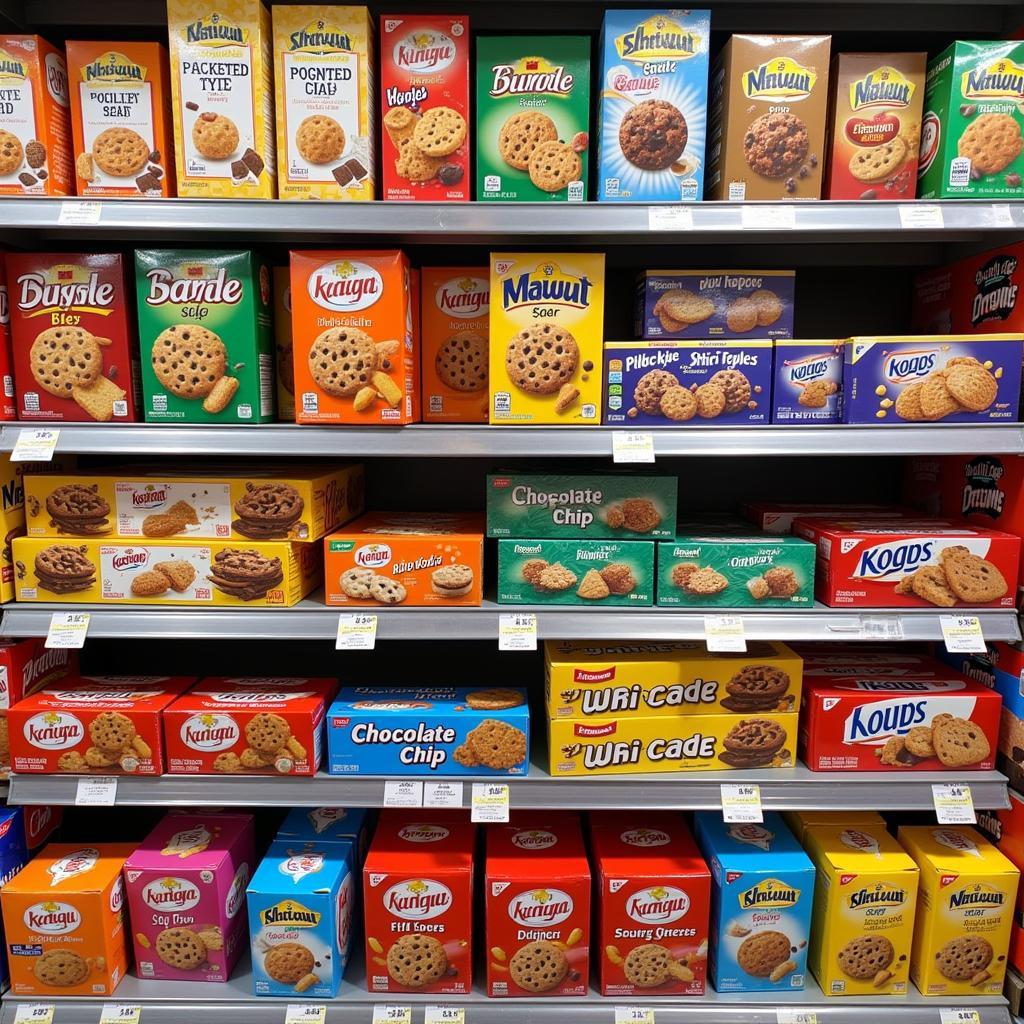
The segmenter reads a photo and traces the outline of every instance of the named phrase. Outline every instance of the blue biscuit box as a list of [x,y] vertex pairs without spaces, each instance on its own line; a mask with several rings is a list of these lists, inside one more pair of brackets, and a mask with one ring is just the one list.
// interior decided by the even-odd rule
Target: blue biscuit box
[[709,952],[709,976],[718,992],[803,989],[815,878],[814,866],[778,813],[765,813],[763,824],[724,822],[719,812],[701,812],[695,815],[696,838],[711,870],[713,878]]
[[[332,998],[336,996],[351,952],[354,907],[358,881],[355,876],[354,847],[350,842],[308,842],[278,839],[273,842],[249,884],[247,894],[254,994],[293,997],[298,993],[308,998]],[[297,963],[308,971],[296,980]]]
[[802,340],[784,339],[775,342],[773,401],[772,423],[841,423],[844,342],[831,340]]
[[368,810],[364,808],[320,807],[316,808],[296,807],[290,811],[278,831],[276,839],[291,840],[299,839],[316,842],[348,841],[354,844],[360,866],[364,858],[367,845]]
[[[764,339],[741,341],[605,342],[604,363],[606,395],[604,424],[654,425],[675,426],[684,421],[707,426],[709,422],[731,425],[769,422],[771,410],[772,362],[772,341]],[[679,388],[690,390],[696,401],[685,400],[678,392]],[[706,400],[702,385],[712,385],[721,395],[708,391]]]
[[851,424],[917,422],[971,423],[1018,422],[1023,341],[1020,334],[966,334],[874,337],[857,337],[846,340],[843,381],[843,422]]
[[[0,886],[6,883],[27,864],[29,859],[27,849],[24,821],[24,808],[0,808]],[[0,920],[0,989],[6,988],[9,981],[8,966],[6,952],[7,947],[3,937],[3,926]]]
[[600,39],[600,106],[598,122],[598,197],[599,201],[666,202],[695,201],[703,198],[710,34],[710,11],[677,9],[647,10],[606,10]]
[[441,776],[460,775],[526,775],[529,764],[529,712],[525,690],[482,687],[436,688],[344,687],[328,711],[328,772],[333,775]]

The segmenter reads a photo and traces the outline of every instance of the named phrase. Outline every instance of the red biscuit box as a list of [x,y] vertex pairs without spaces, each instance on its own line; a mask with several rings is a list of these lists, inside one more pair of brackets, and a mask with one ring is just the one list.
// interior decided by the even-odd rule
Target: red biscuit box
[[[978,810],[978,827],[1016,867],[1024,870],[1024,796],[1010,788],[1008,792],[1011,807],[992,811]],[[1024,884],[1018,887],[1008,957],[1009,961],[1020,973],[1024,971]]]
[[168,774],[234,773],[264,775],[315,775],[321,762],[325,710],[338,686],[334,678],[258,677],[235,678],[207,677],[177,699],[163,714]]
[[[595,944],[600,952],[599,978],[601,995],[701,995],[705,992],[711,880],[708,867],[678,813],[651,814],[633,818],[620,812],[591,813],[591,845],[597,879],[598,921]],[[626,968],[646,953],[654,951],[652,946],[667,950],[669,962],[662,981],[644,987],[628,979]]]
[[160,713],[195,680],[191,677],[119,676],[101,677],[73,677],[59,684],[50,685],[14,705],[8,713],[12,770],[23,773],[69,773],[160,775],[165,770]]
[[799,751],[801,758],[812,771],[943,771],[990,770],[994,767],[1000,723],[1001,698],[998,693],[949,669],[943,678],[879,678],[866,674],[826,680],[807,678],[801,700]]
[[2,259],[0,259],[0,420],[9,421],[17,419],[17,408],[15,400],[15,392],[13,354],[10,333],[10,316],[9,295],[6,283],[6,270]]
[[846,654],[838,653],[829,660],[819,662],[816,658],[810,665],[805,661],[804,678],[838,678],[865,673],[875,678],[895,679],[904,678],[922,679],[947,677],[950,668],[927,654],[898,654],[894,656],[876,655],[863,660],[854,653]]
[[485,901],[488,997],[576,996],[586,994],[589,971],[591,875],[578,818],[559,818],[541,811],[531,820],[489,827],[486,840]]
[[466,995],[472,991],[473,860],[476,828],[463,813],[441,811],[417,818],[414,813],[382,814],[363,867],[363,894],[366,947],[367,985],[369,992],[406,992]]

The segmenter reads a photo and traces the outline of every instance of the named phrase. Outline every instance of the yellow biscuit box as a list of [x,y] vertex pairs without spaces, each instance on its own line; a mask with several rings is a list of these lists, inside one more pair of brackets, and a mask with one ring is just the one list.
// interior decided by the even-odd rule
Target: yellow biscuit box
[[919,873],[917,865],[882,825],[809,825],[804,834],[803,845],[816,867],[816,876],[809,962],[824,995],[890,995],[907,993]]
[[857,827],[868,826],[885,827],[884,818],[876,811],[838,811],[813,810],[809,811],[782,811],[783,818],[801,845],[807,829],[815,825],[839,825],[844,827],[853,826]]
[[492,253],[490,262],[489,367],[490,422],[496,424],[539,424],[596,425],[601,423],[602,371],[605,284],[603,254],[552,253]]
[[976,830],[967,826],[900,826],[897,838],[920,868],[919,898],[910,968],[911,977],[923,996],[999,995],[1002,991],[1016,894],[1020,871]]
[[25,521],[23,464],[11,462],[6,456],[0,465],[0,532],[2,536],[2,549],[0,549],[0,604],[14,600],[14,568],[12,552],[12,543],[14,538],[25,534]]

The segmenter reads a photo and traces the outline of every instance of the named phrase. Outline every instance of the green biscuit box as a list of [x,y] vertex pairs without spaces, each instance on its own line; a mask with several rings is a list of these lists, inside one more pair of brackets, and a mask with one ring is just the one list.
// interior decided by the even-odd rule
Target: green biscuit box
[[1020,197],[1024,166],[1022,151],[1022,127],[1024,123],[1024,40],[1000,41],[957,41],[929,63],[926,78],[918,178],[918,198],[971,198]]
[[522,605],[545,604],[613,606],[652,606],[654,591],[654,543],[645,541],[624,541],[523,539],[498,541],[498,603]]
[[135,264],[145,418],[147,422],[258,424],[274,420],[273,340],[271,325],[271,288],[269,267],[252,251],[137,250]]
[[553,475],[511,472],[489,474],[487,480],[487,536],[491,537],[620,539],[671,538],[676,535],[677,478],[665,476],[601,475]]
[[587,196],[590,107],[590,39],[583,36],[502,36],[477,38],[477,193],[477,200],[510,201],[534,201],[547,200],[584,202]]

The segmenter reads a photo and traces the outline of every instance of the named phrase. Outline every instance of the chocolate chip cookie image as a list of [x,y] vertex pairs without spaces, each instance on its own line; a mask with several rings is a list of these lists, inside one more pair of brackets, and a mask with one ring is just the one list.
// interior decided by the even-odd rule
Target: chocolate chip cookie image
[[388,950],[386,957],[387,970],[391,978],[399,984],[412,989],[421,989],[439,980],[448,969],[448,959],[443,946],[436,938],[422,934],[409,934],[401,936]]
[[623,972],[627,981],[640,988],[655,988],[673,979],[673,965],[678,966],[672,958],[669,949],[659,944],[649,943],[633,948],[626,956],[623,965]]
[[993,948],[987,940],[978,935],[963,935],[950,940],[935,953],[936,967],[940,974],[952,981],[971,981],[976,974],[985,970],[991,962],[994,954]]
[[234,512],[239,518],[231,524],[234,531],[256,540],[287,538],[304,511],[304,500],[295,488],[290,485],[281,483],[258,483],[246,482],[246,493],[234,504]]
[[160,932],[156,938],[155,947],[157,955],[165,963],[180,970],[195,970],[207,961],[207,948],[197,934],[189,928],[174,927]]
[[541,143],[558,140],[558,133],[554,121],[545,113],[533,111],[525,111],[513,115],[506,120],[499,131],[499,152],[506,163],[513,168],[524,171],[528,170],[530,158]]
[[264,970],[269,977],[283,984],[295,984],[312,971],[315,965],[315,957],[308,948],[298,943],[290,942],[276,944],[264,957]]
[[507,344],[505,364],[508,376],[512,383],[521,390],[530,394],[545,395],[554,394],[575,375],[579,361],[579,349],[575,338],[566,329],[549,324],[528,326],[521,331]]
[[68,545],[51,545],[38,553],[34,560],[34,569],[39,589],[60,595],[87,590],[96,583],[96,567],[85,555],[85,549]]
[[753,121],[744,136],[744,156],[751,169],[764,178],[777,179],[792,174],[807,158],[809,146],[809,137],[806,124],[793,114],[779,112],[765,114]]
[[727,733],[723,740],[724,751],[719,754],[719,759],[733,768],[753,768],[771,765],[786,742],[786,731],[777,721],[766,718],[743,719]]
[[751,664],[744,666],[730,679],[725,688],[729,695],[720,702],[724,708],[740,713],[748,713],[776,710],[782,697],[788,692],[791,683],[790,676],[784,670],[772,665]]
[[90,535],[106,533],[112,529],[109,504],[98,492],[98,486],[73,483],[55,488],[45,498],[45,507],[53,526],[60,532],[75,535]]
[[663,100],[646,100],[631,108],[621,120],[619,130],[619,144],[623,154],[630,163],[644,170],[658,171],[667,168],[677,161],[684,151],[688,138],[688,128],[682,113],[672,104]]
[[568,970],[568,961],[563,950],[553,943],[545,940],[532,942],[518,950],[510,960],[509,971],[515,984],[526,991],[538,994],[551,991],[563,982]]
[[754,977],[771,977],[775,970],[791,958],[791,942],[787,935],[773,930],[751,933],[739,946],[736,956],[740,968],[746,973]]
[[869,980],[875,978],[878,972],[886,970],[892,963],[895,955],[893,944],[884,936],[875,934],[856,937],[845,944],[839,951],[837,959],[840,968],[848,976],[856,980]]
[[103,368],[103,359],[100,340],[85,329],[76,327],[56,327],[42,331],[35,339],[29,351],[29,362],[31,373],[37,384],[49,393],[59,398],[72,398],[76,388],[91,388],[100,380]]
[[33,974],[43,985],[55,987],[73,987],[84,983],[91,972],[88,961],[73,951],[62,949],[48,949],[37,958],[33,965]]
[[225,549],[216,553],[211,564],[211,573],[205,578],[224,593],[244,601],[249,601],[265,597],[270,589],[279,585],[285,577],[279,557],[267,558],[254,549]]

